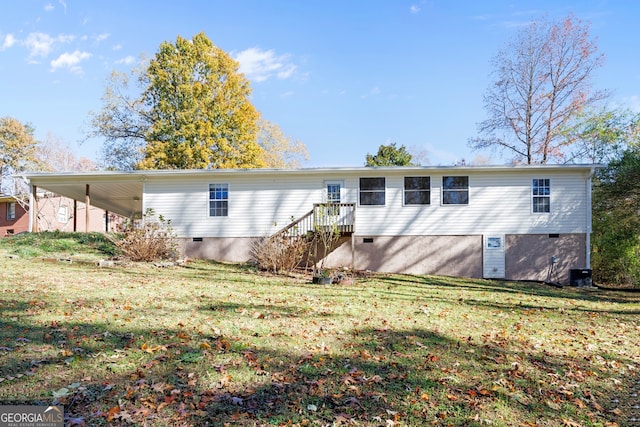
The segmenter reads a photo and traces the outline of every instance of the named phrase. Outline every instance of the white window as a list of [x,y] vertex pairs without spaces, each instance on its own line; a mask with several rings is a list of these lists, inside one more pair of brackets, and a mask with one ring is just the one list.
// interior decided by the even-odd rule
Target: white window
[[467,205],[469,202],[469,176],[444,176],[442,183],[442,203],[446,205]]
[[550,179],[546,178],[539,179],[533,179],[532,184],[532,209],[534,213],[550,213]]
[[228,184],[209,184],[209,216],[228,216]]
[[422,177],[404,177],[404,205],[430,205],[430,177],[420,176]]
[[66,223],[68,220],[68,207],[63,205],[58,208],[57,217],[57,221],[61,223]]
[[8,203],[7,204],[7,220],[15,220],[16,218],[16,203],[14,202],[10,202]]
[[384,177],[380,177],[378,178],[360,178],[360,190],[359,199],[360,205],[385,205],[385,201],[386,181]]

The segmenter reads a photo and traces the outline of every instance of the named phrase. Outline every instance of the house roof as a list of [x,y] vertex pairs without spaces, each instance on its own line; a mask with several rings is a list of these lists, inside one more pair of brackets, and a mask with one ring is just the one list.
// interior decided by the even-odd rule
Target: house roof
[[142,199],[145,180],[160,178],[181,179],[195,177],[218,177],[242,174],[250,176],[299,175],[321,175],[328,176],[357,174],[362,175],[401,174],[422,172],[453,173],[478,172],[495,173],[520,170],[529,172],[536,170],[549,172],[570,170],[581,171],[587,175],[600,165],[554,165],[446,166],[380,167],[344,167],[322,168],[280,169],[224,169],[202,170],[151,170],[124,172],[112,171],[49,173],[28,173],[23,175],[32,185],[72,199],[84,202],[88,186],[91,205],[128,217],[142,211]]

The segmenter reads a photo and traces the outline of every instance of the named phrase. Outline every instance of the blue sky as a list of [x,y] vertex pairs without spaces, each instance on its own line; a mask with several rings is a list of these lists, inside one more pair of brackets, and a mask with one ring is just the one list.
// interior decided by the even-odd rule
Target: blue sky
[[303,166],[363,166],[366,154],[375,153],[381,144],[397,143],[425,156],[429,165],[447,165],[463,159],[471,162],[479,154],[489,158],[492,164],[504,163],[506,159],[468,150],[467,139],[477,135],[476,124],[486,118],[481,99],[491,80],[490,58],[525,24],[544,15],[557,20],[571,14],[591,24],[591,35],[597,39],[600,52],[605,54],[605,65],[595,73],[594,87],[613,91],[612,104],[640,111],[640,2],[621,0],[548,0],[505,1],[405,0],[334,1],[298,0],[168,1],[126,0],[4,0],[0,8],[0,116],[11,116],[34,125],[39,140],[51,135],[69,145],[78,156],[98,159],[101,140],[81,142],[87,129],[89,110],[99,111],[106,79],[112,70],[128,71],[142,55],[152,56],[163,41],[174,42],[178,35],[189,38],[202,31],[218,46],[239,61],[253,88],[252,101],[265,118],[280,125],[286,135],[306,143],[311,158]]

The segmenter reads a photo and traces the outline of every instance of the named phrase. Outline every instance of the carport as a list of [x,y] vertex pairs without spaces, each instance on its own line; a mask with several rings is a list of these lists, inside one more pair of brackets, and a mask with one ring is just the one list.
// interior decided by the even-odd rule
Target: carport
[[37,194],[40,189],[72,199],[76,202],[82,202],[87,206],[86,213],[86,229],[89,229],[89,206],[94,206],[130,219],[143,211],[143,201],[142,203],[145,175],[141,172],[131,172],[127,173],[112,171],[105,172],[67,173],[36,173],[23,175],[30,186],[30,231],[37,232],[38,225],[34,213],[38,211],[38,199]]

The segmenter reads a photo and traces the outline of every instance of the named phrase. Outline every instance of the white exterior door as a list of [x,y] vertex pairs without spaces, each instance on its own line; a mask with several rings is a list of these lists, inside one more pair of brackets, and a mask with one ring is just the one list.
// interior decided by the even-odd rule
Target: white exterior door
[[328,203],[341,203],[341,196],[343,185],[343,181],[325,181],[325,191],[324,198],[323,202]]
[[505,246],[504,248],[505,239],[504,235],[485,235],[483,238],[483,278],[505,278]]
[[[344,186],[343,181],[324,181],[324,191],[323,202],[329,204],[339,204],[342,200],[342,190]],[[339,221],[344,220],[341,216],[341,209],[338,205],[334,207],[327,207],[324,212],[328,215],[327,220],[332,224],[342,225]]]

